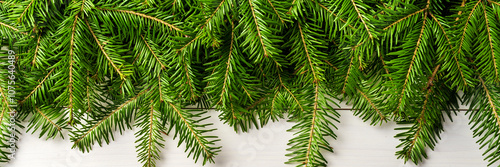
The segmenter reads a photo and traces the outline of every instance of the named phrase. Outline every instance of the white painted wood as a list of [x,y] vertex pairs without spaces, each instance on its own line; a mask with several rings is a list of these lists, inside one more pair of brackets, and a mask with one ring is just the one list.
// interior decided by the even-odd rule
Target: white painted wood
[[[122,135],[117,134],[113,142],[102,147],[97,146],[89,153],[83,153],[71,148],[71,143],[67,140],[58,139],[50,140],[38,139],[37,135],[23,134],[18,143],[19,149],[16,155],[16,159],[10,162],[6,167],[137,167],[142,165],[137,162],[134,139],[134,131],[128,130]],[[381,126],[371,126],[352,115],[351,111],[342,110],[337,132],[338,140],[329,140],[336,153],[324,153],[331,167],[415,167],[410,163],[404,164],[402,160],[396,159],[394,154],[399,140],[392,138],[397,132],[392,129],[398,126],[393,123],[388,123]],[[283,121],[271,124],[259,130],[252,130],[248,133],[235,134],[231,128],[221,123],[217,118],[218,112],[211,112],[212,117],[206,121],[214,122],[217,129],[213,134],[218,135],[222,141],[217,144],[223,146],[222,150],[216,158],[216,164],[209,164],[205,167],[293,167],[283,163],[288,159],[285,157],[288,140],[293,137],[291,132],[285,132],[294,124]],[[483,160],[482,153],[472,136],[467,118],[463,112],[453,117],[454,122],[447,121],[444,126],[445,130],[434,152],[428,151],[429,158],[419,167],[484,167],[488,164]],[[159,167],[202,167],[201,163],[195,163],[191,158],[187,158],[182,145],[177,149],[177,140],[173,141],[171,136],[167,136],[166,146],[162,152],[162,160],[157,162]]]

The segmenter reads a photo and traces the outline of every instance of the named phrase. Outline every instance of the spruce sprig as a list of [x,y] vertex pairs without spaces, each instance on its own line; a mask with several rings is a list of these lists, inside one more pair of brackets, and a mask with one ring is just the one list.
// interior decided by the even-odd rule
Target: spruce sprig
[[[500,3],[494,0],[451,1],[431,0],[400,1],[350,0],[184,0],[109,1],[105,0],[0,0],[0,37],[1,53],[0,74],[7,74],[6,48],[16,52],[16,86],[12,87],[5,78],[0,80],[0,119],[2,136],[0,140],[0,161],[8,161],[10,153],[7,148],[10,134],[19,132],[9,130],[6,124],[19,124],[10,120],[9,111],[18,110],[18,121],[29,121],[27,130],[45,138],[64,137],[64,132],[69,131],[73,147],[85,152],[90,151],[95,144],[109,144],[116,134],[135,127],[136,145],[139,161],[145,166],[156,166],[167,134],[172,133],[186,148],[185,152],[196,161],[212,164],[221,149],[211,123],[206,122],[208,109],[213,108],[220,111],[219,118],[237,131],[246,132],[252,128],[260,128],[270,122],[284,119],[297,123],[289,130],[295,134],[289,141],[289,163],[298,166],[327,166],[325,151],[334,152],[329,145],[336,136],[335,129],[340,115],[335,109],[334,98],[352,104],[354,114],[373,125],[394,121],[398,123],[396,138],[400,139],[396,157],[418,164],[427,157],[427,149],[434,149],[443,131],[443,119],[455,114],[459,101],[471,105],[468,113],[474,135],[485,152],[485,160],[492,165],[499,161],[500,144],[498,139],[500,114],[498,105],[500,74]],[[12,109],[7,94],[10,89],[16,89],[18,106]],[[465,96],[457,95],[461,90]]]

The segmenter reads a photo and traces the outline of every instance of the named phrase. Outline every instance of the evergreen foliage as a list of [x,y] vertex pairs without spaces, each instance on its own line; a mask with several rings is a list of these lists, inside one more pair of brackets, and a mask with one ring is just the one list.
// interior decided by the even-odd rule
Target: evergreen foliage
[[[0,39],[1,53],[0,74],[7,76],[9,64],[16,65],[17,75],[15,87],[10,86],[5,76],[0,78],[0,162],[9,161],[9,134],[19,132],[10,130],[8,125],[28,121],[27,131],[38,132],[44,138],[64,137],[63,131],[69,131],[73,147],[87,153],[95,145],[109,144],[117,133],[135,127],[136,145],[139,161],[145,166],[155,166],[165,142],[164,136],[172,132],[181,144],[185,143],[188,156],[203,163],[212,163],[220,149],[218,137],[211,134],[215,129],[207,121],[206,109],[214,108],[220,111],[219,119],[239,132],[264,126],[271,121],[287,119],[296,123],[290,130],[295,136],[289,140],[289,164],[300,166],[327,166],[324,153],[334,151],[328,142],[336,138],[335,130],[339,115],[335,108],[335,99],[352,104],[354,114],[373,125],[395,120],[399,124],[397,137],[400,141],[396,157],[417,164],[427,158],[427,151],[434,148],[443,130],[443,121],[457,112],[459,102],[470,105],[467,112],[474,135],[485,152],[483,157],[492,165],[500,159],[500,3],[494,0],[252,0],[70,0],[0,0]],[[18,92],[16,109],[11,106],[6,92],[12,89]],[[16,52],[16,62],[8,61],[6,48]],[[19,119],[10,123],[11,111],[17,111]]]

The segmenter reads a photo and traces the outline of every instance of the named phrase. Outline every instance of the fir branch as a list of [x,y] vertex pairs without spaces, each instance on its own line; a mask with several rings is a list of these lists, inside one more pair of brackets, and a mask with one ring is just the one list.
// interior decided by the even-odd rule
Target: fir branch
[[[3,102],[0,105],[1,109],[0,116],[0,124],[5,126],[1,126],[0,129],[3,136],[0,140],[0,145],[5,148],[9,148],[9,136],[13,135],[12,134],[12,133],[16,133],[16,131],[12,131],[9,127],[4,125],[17,125],[17,123],[15,122],[11,122],[11,113],[16,113],[17,115],[17,111],[13,110],[10,106],[7,100],[7,98],[4,91],[2,87],[0,87],[0,94],[2,97]],[[6,149],[0,149],[0,161],[3,162],[7,162],[12,158],[8,155],[10,155],[13,153]],[[12,139],[16,140],[16,138],[10,138],[12,141]],[[13,120],[16,121],[16,119]]]
[[51,108],[54,106],[44,106],[43,111],[38,107],[34,107],[35,112],[31,118],[30,122],[29,122],[27,131],[32,131],[33,133],[38,130],[40,129],[41,131],[39,135],[40,138],[46,134],[47,139],[50,138],[54,138],[59,134],[63,139],[64,137],[61,130],[66,129],[67,129],[66,122],[66,121],[63,114],[56,108],[57,109]]
[[300,37],[302,45],[303,44],[305,56],[306,56],[308,64],[310,67],[311,72],[313,77],[313,83],[317,83],[319,81],[319,77],[318,77],[316,72],[314,70],[314,66],[312,62],[311,57],[309,54],[309,52],[304,35],[302,28],[299,22],[297,25],[299,29]]
[[[86,85],[86,90],[87,104],[87,108],[86,112],[90,112],[91,108],[90,92],[90,84]],[[87,73],[86,79],[87,83],[90,83],[90,75],[88,70]]]
[[488,166],[492,165],[500,160],[500,157],[496,155],[500,149],[499,141],[500,127],[500,120],[499,105],[498,100],[500,96],[498,93],[498,89],[488,84],[481,76],[477,76],[480,82],[477,86],[475,90],[467,92],[467,94],[464,94],[464,100],[470,104],[471,104],[469,110],[465,113],[469,115],[470,124],[472,125],[471,130],[473,130],[473,134],[474,138],[479,137],[476,143],[480,144],[480,149],[486,148],[483,154],[485,160],[489,162]]
[[124,79],[125,77],[125,76],[113,61],[105,50],[103,44],[101,44],[101,43],[94,32],[92,28],[88,22],[88,20],[85,20],[86,26],[87,24],[88,29],[93,37],[98,46],[100,50],[106,58],[113,68],[120,76],[121,79]]
[[268,95],[272,94],[270,93],[267,94],[258,100],[256,101],[251,105],[244,109],[249,110],[255,108],[256,106],[262,102],[267,98],[268,98]]
[[498,112],[493,99],[492,98],[491,94],[489,90],[486,86],[486,84],[482,78],[480,76],[479,79],[481,83],[481,85],[484,90],[487,97],[488,103],[490,106],[492,110],[492,114],[494,117],[496,121],[496,124],[500,130],[500,116]]
[[271,1],[272,0],[267,0],[267,1],[270,5],[272,8],[274,12],[278,17],[281,23],[284,24],[285,22],[281,15],[279,13],[276,8]]
[[389,25],[383,28],[383,30],[386,30],[403,21],[411,17],[412,16],[423,12],[426,11],[426,8],[422,8],[424,9],[421,9],[406,16],[397,20]]
[[200,36],[197,36],[184,45],[179,49],[176,50],[176,53],[180,53],[181,52],[185,50],[183,49],[185,49],[190,45],[196,41],[199,37]]
[[[261,127],[272,121],[287,117],[297,123],[289,131],[295,131],[293,138],[289,140],[289,162],[299,166],[327,166],[323,152],[333,152],[327,137],[336,138],[334,128],[339,115],[332,106],[337,104],[331,99],[340,98],[353,105],[352,111],[364,121],[374,125],[388,120],[391,114],[397,123],[406,125],[395,129],[404,131],[394,137],[401,139],[396,156],[419,164],[426,156],[426,149],[434,148],[441,132],[445,114],[450,117],[460,101],[471,106],[468,112],[474,134],[482,148],[486,148],[484,155],[490,165],[499,161],[500,139],[500,89],[495,81],[500,80],[498,46],[499,19],[496,14],[500,3],[493,0],[482,0],[450,2],[430,1],[384,1],[340,0],[334,1],[312,0],[288,1],[266,0],[209,0],[127,1],[121,2],[80,0],[57,3],[31,0],[18,1],[0,1],[0,36],[4,37],[1,45],[16,51],[19,63],[11,63],[16,67],[25,67],[16,78],[20,86],[15,92],[21,92],[19,113],[23,119],[29,119],[28,131],[40,132],[40,137],[54,138],[72,125],[71,135],[72,147],[87,152],[96,144],[101,145],[114,139],[114,131],[136,128],[136,150],[139,161],[144,166],[155,167],[164,141],[163,135],[175,130],[174,139],[179,136],[179,145],[185,144],[187,157],[212,163],[220,148],[214,145],[218,137],[205,135],[216,129],[206,129],[211,123],[204,123],[206,111],[187,110],[186,106],[194,105],[220,110],[219,118],[237,131]],[[0,123],[10,123],[8,111],[15,111],[9,104],[10,98],[6,89],[0,88]],[[9,153],[6,149],[0,149],[0,162],[7,161]],[[5,134],[15,133],[4,127],[0,131]],[[6,147],[6,137],[0,140],[0,147]],[[457,98],[456,91],[463,91],[465,96]],[[113,75],[120,75],[121,79],[114,79]],[[0,80],[5,87],[7,80]]]
[[441,64],[437,65],[434,69],[432,74],[427,83],[425,88],[423,89],[425,90],[429,90],[431,87],[432,86],[434,85],[433,81],[435,78],[437,74],[439,69],[441,66]]
[[[243,131],[247,131],[247,126],[244,124],[250,124],[251,121],[245,121],[244,117],[251,117],[252,113],[245,110],[245,106],[250,105],[254,100],[254,96],[257,96],[253,83],[256,82],[253,76],[249,75],[245,68],[241,68],[239,65],[248,65],[248,63],[242,55],[238,47],[238,43],[236,35],[237,32],[233,22],[230,22],[231,26],[230,31],[223,35],[223,46],[213,51],[211,57],[216,60],[209,64],[216,64],[216,65],[207,69],[208,70],[214,69],[215,71],[209,76],[208,80],[211,84],[207,86],[208,94],[213,96],[211,100],[212,102],[218,109],[223,111],[220,117],[227,122],[237,130],[239,128]],[[233,96],[238,96],[238,100],[233,100]]]
[[82,0],[80,10],[79,14],[80,13],[84,12],[84,7],[86,0]]
[[[125,115],[127,111],[122,110],[131,110],[128,106],[134,103],[137,103],[137,99],[150,90],[147,89],[142,91],[133,97],[123,103],[115,109],[109,113],[108,113],[96,123],[92,125],[86,130],[82,131],[80,135],[78,131],[74,132],[72,139],[73,143],[73,148],[78,147],[81,151],[85,151],[85,150],[89,151],[93,143],[97,141],[101,146],[101,139],[104,138],[108,143],[107,136],[109,135],[113,136],[111,132],[109,131],[111,128],[110,126],[117,123],[113,121],[117,121],[121,122],[126,120],[115,120],[114,116],[115,117],[121,117],[117,115]],[[101,134],[104,136],[96,135],[96,131],[100,131],[106,129],[104,133],[109,133],[111,134]],[[123,127],[122,125],[118,127]],[[101,133],[103,132],[98,132]]]
[[380,120],[385,121],[386,119],[386,117],[374,103],[364,92],[359,89],[357,89],[360,94],[361,94],[363,98],[367,100],[370,105],[376,112],[379,115],[380,119]]
[[273,111],[275,107],[276,98],[278,94],[277,93],[275,94],[274,95],[272,99],[271,104],[270,113],[273,114]]
[[142,39],[146,45],[148,49],[160,65],[162,70],[164,70],[166,67],[158,57],[149,44],[146,40],[142,34],[141,37]]
[[381,87],[381,85],[384,79],[380,76],[372,79],[359,81],[359,86],[357,86],[355,92],[357,96],[352,95],[349,97],[347,102],[348,104],[352,102],[353,107],[352,107],[351,111],[353,111],[355,116],[359,117],[365,122],[370,121],[370,125],[375,125],[379,123],[381,124],[388,121],[387,117],[388,115],[387,111],[383,105],[382,106],[384,99],[388,96],[384,95],[380,95],[380,92],[382,92],[387,88]]
[[56,68],[52,68],[49,72],[31,92],[26,96],[25,97],[19,104],[21,105],[33,95],[33,93],[35,93],[40,87],[41,89],[42,84],[44,84],[44,83],[50,75],[55,69]]
[[301,102],[299,102],[298,98],[285,86],[283,82],[280,74],[278,73],[279,80],[281,84],[281,85],[290,95],[297,104],[302,112],[304,111],[304,107],[303,109]]
[[417,129],[413,136],[414,136],[412,140],[411,138],[410,144],[406,150],[404,154],[405,160],[410,159],[414,160],[415,161],[413,162],[418,163],[418,159],[416,162],[414,159],[414,156],[411,154],[415,153],[414,147],[416,146],[418,141],[422,142],[420,141],[424,140],[420,136],[423,130],[424,126],[424,125],[428,124],[425,121],[425,117],[427,105],[429,98],[429,94],[431,93],[431,89],[429,89],[426,94],[422,109],[419,116],[416,121],[417,123]]
[[[1,86],[0,89],[0,94],[2,97],[3,102],[4,104],[2,105],[6,105],[9,112],[14,112],[16,111],[12,109],[9,104],[8,99],[3,88]],[[2,109],[2,113],[0,115],[0,126],[2,123],[3,117],[5,113],[5,109],[3,107]]]
[[476,8],[480,3],[482,1],[478,1],[474,6],[470,12],[470,13],[467,18],[464,22],[465,23],[462,33],[460,37],[460,39],[458,47],[459,50],[458,51],[459,54],[462,50],[463,42],[466,36],[466,33],[468,26],[470,23],[471,18]]
[[[323,9],[325,10],[329,13],[336,17],[338,17],[338,15],[325,6],[319,2],[314,0],[310,0],[312,1],[318,5]],[[344,23],[348,23],[347,22],[345,19],[341,18],[338,19]],[[353,29],[357,29],[354,27],[350,24],[348,24],[349,27]]]
[[158,88],[159,92],[160,102],[163,102],[164,101],[163,96],[162,87],[162,83],[160,74],[159,73],[157,77],[158,79]]
[[[216,9],[212,12],[211,13],[201,25],[195,37],[185,44],[179,49],[176,52],[178,53],[182,51],[192,44],[194,43],[201,38],[205,36],[214,36],[212,35],[208,35],[213,31],[213,27],[219,27],[224,23],[219,23],[223,20],[225,12],[228,12],[227,9],[229,5],[232,5],[231,1],[227,0],[222,0],[218,5]],[[203,14],[206,10],[202,10]]]
[[144,167],[155,167],[156,165],[155,159],[157,161],[160,157],[159,152],[160,154],[160,148],[164,148],[164,140],[160,134],[165,134],[165,127],[161,123],[160,119],[162,115],[155,110],[155,102],[151,99],[150,104],[147,108],[143,108],[137,120],[136,126],[141,129],[135,134],[137,139],[138,138],[136,142],[137,144],[136,148],[138,153],[139,161],[142,162]]
[[[389,69],[388,69],[383,57],[383,55],[382,55],[378,57],[380,58],[380,59],[383,67],[386,73],[386,74],[390,75]],[[390,78],[388,79],[392,81],[392,78],[391,77],[387,77]]]
[[328,64],[330,66],[335,70],[337,70],[339,69],[330,62],[331,61],[325,60],[323,61]]
[[423,126],[427,124],[425,120],[426,120],[425,115],[426,110],[428,106],[427,105],[429,100],[429,96],[432,90],[430,87],[434,85],[432,83],[434,79],[437,72],[441,65],[437,65],[439,66],[436,66],[429,80],[425,89],[423,90],[427,90],[427,94],[426,92],[424,100],[422,107],[422,109],[419,116],[416,120],[416,121],[418,124],[417,130],[413,138],[410,143],[409,149],[406,152],[406,158],[411,157],[412,161],[414,159],[411,155],[414,151],[413,149],[417,143],[417,140],[421,139],[419,137],[421,134],[423,127]]
[[321,83],[313,83],[310,91],[314,92],[314,95],[311,100],[312,109],[299,118],[296,118],[300,121],[288,131],[294,130],[298,131],[294,135],[295,137],[290,140],[288,145],[292,146],[288,150],[293,151],[286,156],[293,156],[285,163],[293,163],[299,166],[305,167],[306,166],[310,167],[315,166],[326,166],[326,161],[321,151],[333,152],[333,151],[325,137],[331,137],[335,139],[336,137],[330,126],[334,127],[333,122],[338,122],[337,118],[339,115],[330,107],[325,103],[324,90],[321,90]]
[[34,1],[35,0],[31,0],[30,2],[23,11],[22,13],[17,20],[19,22],[21,22],[21,20],[25,14],[28,9],[30,8]]
[[421,42],[425,27],[427,18],[427,11],[424,16],[423,22],[422,25],[418,39],[416,43],[414,52],[413,53],[409,68],[407,73],[403,84],[402,89],[398,102],[396,109],[400,109],[399,108],[401,105],[403,98],[405,95],[405,90],[407,89],[407,85],[410,78],[411,71],[415,61],[415,56],[416,58],[418,50]]
[[500,3],[498,2],[496,2],[491,0],[487,0],[488,2],[496,5],[500,6]]
[[205,23],[202,25],[200,29],[204,29],[205,26],[213,19],[215,15],[219,10],[226,0],[222,0],[214,11],[210,16],[210,17],[206,19]]
[[264,56],[267,58],[269,55],[269,53],[267,49],[266,48],[267,44],[266,46],[263,41],[263,36],[261,34],[260,26],[258,22],[257,15],[256,17],[254,6],[252,0],[248,0],[248,4],[249,4],[252,15],[256,28],[257,36],[259,39],[261,45],[264,52]]
[[345,94],[345,89],[347,85],[349,76],[350,76],[351,69],[353,64],[354,58],[356,56],[351,56],[351,59],[349,64],[347,73],[346,73],[342,88],[341,92],[343,93],[341,94]]
[[290,14],[293,8],[296,4],[295,4],[297,0],[293,0],[291,4],[293,5],[289,8],[289,9],[287,13],[288,14]]
[[[448,33],[447,35],[446,31],[441,23],[436,17],[437,16],[433,16],[435,15],[431,13],[433,12],[429,12],[429,14],[436,23],[437,25],[438,23],[438,25],[450,47],[450,49],[452,49],[452,45],[449,36],[448,38]],[[463,74],[462,75],[463,77]]]
[[[466,3],[466,0],[462,0],[461,6],[459,7],[464,7]],[[459,10],[458,15],[461,15],[462,13],[462,11],[460,11]],[[459,19],[459,17],[458,17],[454,20],[458,21]]]
[[[233,103],[230,103],[230,107],[231,115],[232,117],[230,118],[234,119],[238,119],[238,117],[236,115],[235,106],[234,108]],[[231,96],[229,96],[231,100],[232,100]]]
[[[452,69],[454,65],[455,65],[457,71],[459,72],[460,80],[456,81],[457,82],[463,82],[463,86],[458,83],[455,85],[459,85],[459,89],[465,88],[468,87],[469,83],[467,80],[468,75],[466,75],[466,73],[467,67],[463,67],[461,66],[459,58],[457,57],[461,51],[458,51],[458,55],[456,50],[454,50],[455,45],[453,45],[451,41],[452,41],[446,32],[443,25],[431,11],[429,14],[438,25],[447,41],[450,47],[452,60],[447,59],[449,58],[444,57],[445,59],[444,67],[447,68],[451,71],[455,71],[456,70]],[[463,0],[461,6],[462,8],[465,4],[465,0]],[[462,15],[462,11],[459,11],[458,15]],[[455,62],[452,67],[452,63],[449,61],[451,61]],[[449,73],[448,76],[450,76],[454,73]],[[456,21],[458,21],[459,17],[458,18],[457,16]]]
[[434,148],[437,136],[439,139],[439,133],[443,130],[442,123],[443,119],[442,112],[449,109],[441,103],[452,98],[446,97],[440,97],[447,95],[437,88],[432,88],[436,79],[437,72],[441,65],[439,64],[434,69],[427,83],[428,86],[424,88],[425,96],[422,104],[422,108],[416,117],[417,118],[411,118],[410,121],[397,121],[401,124],[412,124],[411,127],[396,128],[396,130],[406,130],[406,131],[398,134],[394,137],[405,137],[401,139],[402,143],[396,147],[403,147],[401,151],[396,152],[399,158],[403,158],[405,161],[410,160],[417,164],[422,161],[422,157],[426,158],[425,147],[430,147],[430,150]]
[[73,102],[73,63],[74,63],[73,59],[74,49],[74,44],[75,34],[76,24],[78,20],[78,15],[75,15],[74,21],[72,25],[71,37],[70,41],[69,65],[69,81],[68,85],[69,97],[69,103],[68,107],[69,111],[69,124],[73,124],[74,123]]
[[171,103],[167,103],[171,106],[182,121],[187,128],[188,126],[189,131],[195,138],[198,144],[201,145],[201,146],[203,150],[207,156],[207,158],[211,159],[213,155],[209,152],[207,148],[203,143],[198,135],[193,129],[190,124],[184,117],[179,110],[179,109],[175,108],[177,107]]
[[229,48],[229,52],[228,59],[226,63],[227,64],[226,69],[224,76],[224,80],[222,86],[222,90],[220,95],[220,99],[218,103],[217,101],[217,104],[221,103],[224,97],[224,93],[225,93],[227,89],[226,90],[227,85],[227,81],[229,77],[229,72],[231,68],[230,69],[232,55],[233,51],[234,33],[234,27],[233,23],[231,23],[233,31],[231,31],[231,36]]
[[196,95],[194,89],[194,85],[192,84],[192,80],[191,80],[188,68],[186,63],[185,60],[185,59],[183,55],[181,63],[183,66],[185,72],[186,78],[190,93],[191,96],[189,98],[190,100],[194,100],[196,97]]
[[242,87],[245,93],[249,98],[249,99],[253,101],[252,96],[249,92],[247,88],[246,89],[244,85],[240,86]]
[[36,47],[34,53],[34,57],[32,61],[33,66],[36,62],[37,54],[39,49],[41,36],[40,34],[37,39],[37,42]]
[[57,130],[60,131],[63,129],[58,125],[55,123],[49,118],[41,111],[40,110],[38,107],[35,107],[35,109],[38,113],[39,114],[53,126],[56,127]]
[[[241,42],[242,52],[246,52],[250,55],[250,59],[255,63],[265,64],[268,66],[280,65],[283,61],[279,54],[281,51],[278,43],[282,41],[281,37],[276,35],[275,32],[280,30],[280,28],[284,25],[280,23],[279,17],[274,17],[274,12],[270,15],[263,14],[273,9],[270,5],[265,5],[266,2],[258,2],[250,0],[241,2],[238,12],[242,13],[242,17],[239,21],[239,24],[244,31],[241,31],[241,35],[237,38],[243,38],[243,41]],[[274,75],[275,71],[272,71],[270,67],[268,67],[263,69],[263,74]],[[273,22],[266,22],[263,20],[273,20]]]
[[[1,22],[0,21],[0,25],[8,28],[11,29],[16,32],[19,32],[19,29],[16,28],[5,23]],[[19,33],[26,34],[25,32],[21,32]]]
[[358,8],[357,4],[356,4],[355,0],[351,0],[351,2],[356,12],[358,17],[361,21],[364,26],[364,29],[365,27],[367,33],[368,33],[370,39],[373,39],[373,36],[364,18],[364,17]]
[[151,101],[150,117],[149,122],[150,126],[149,124],[148,142],[148,151],[147,156],[146,154],[147,159],[145,163],[148,164],[152,164],[152,152],[151,154],[152,149],[152,145],[153,139],[152,140],[153,134],[153,126],[154,114],[154,110],[153,101]]
[[181,29],[177,27],[172,24],[168,23],[167,22],[155,17],[140,13],[133,11],[128,10],[112,9],[102,8],[96,7],[96,9],[101,10],[115,12],[125,13],[141,17],[147,19],[155,21],[168,27],[171,29],[182,32],[182,30]]
[[488,42],[490,48],[492,60],[493,62],[493,67],[495,74],[494,79],[495,77],[495,81],[499,81],[499,74],[497,64],[497,62],[493,45],[492,39],[492,35],[490,31],[490,24],[488,18],[488,16],[486,12],[486,7],[483,5],[482,4],[483,9],[485,22],[486,26],[486,28],[485,28],[487,32]]
[[[197,35],[195,38],[191,40],[186,44],[185,44],[179,49],[174,49],[176,48],[171,49],[169,54],[172,55],[167,57],[167,62],[169,61],[171,62],[168,66],[176,68],[169,68],[177,75],[171,77],[172,80],[168,82],[177,83],[186,83],[184,84],[176,84],[175,86],[179,89],[178,91],[182,93],[182,98],[186,98],[190,101],[195,101],[198,97],[198,91],[197,87],[196,78],[191,67],[191,53],[196,52],[194,49],[200,45],[200,41]],[[188,48],[188,46],[192,45],[195,43],[197,44]]]
[[318,44],[323,43],[322,38],[315,32],[319,31],[314,23],[298,20],[294,27],[294,31],[291,32],[290,38],[294,39],[285,44],[285,46],[293,48],[289,55],[291,57],[297,71],[299,79],[304,84],[298,89],[308,92],[315,92],[306,99],[312,108],[306,112],[297,114],[293,113],[293,118],[300,121],[293,127],[289,130],[298,130],[294,137],[289,141],[290,149],[293,152],[287,155],[292,157],[286,163],[299,163],[299,166],[326,166],[326,161],[321,154],[320,150],[333,151],[324,138],[329,136],[335,138],[335,134],[330,129],[334,122],[328,119],[336,120],[331,114],[336,115],[335,111],[324,110],[329,107],[324,97],[325,91],[320,87],[324,80],[322,68],[318,68],[325,59],[324,53],[319,50],[322,47]]
[[[199,127],[203,128],[208,124],[202,125],[195,124],[200,121],[195,121],[189,118],[198,117],[206,112],[202,112],[198,114],[192,114],[182,110],[177,106],[170,102],[166,101],[167,105],[172,109],[172,112],[169,112],[169,119],[175,123],[176,129],[176,135],[179,134],[180,142],[185,141],[187,145],[186,150],[190,149],[189,157],[192,153],[194,158],[196,162],[201,155],[203,159],[203,164],[206,164],[206,162],[213,162],[213,158],[219,151],[220,147],[215,147],[209,146],[216,144],[214,143],[220,140],[207,140],[207,138],[214,138],[214,136],[202,136],[203,132],[213,131],[211,130],[200,130],[195,128]],[[205,117],[201,119],[206,119]]]
[[314,102],[313,107],[311,124],[310,129],[309,136],[307,144],[307,151],[305,155],[305,160],[303,164],[305,164],[304,167],[306,167],[311,163],[307,161],[311,161],[311,149],[313,142],[315,126],[317,117],[318,103],[318,83],[316,83],[314,95]]

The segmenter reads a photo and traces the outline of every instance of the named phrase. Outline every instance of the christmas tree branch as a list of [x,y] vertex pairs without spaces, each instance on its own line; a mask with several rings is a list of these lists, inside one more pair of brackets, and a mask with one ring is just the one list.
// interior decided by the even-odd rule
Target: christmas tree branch
[[114,12],[125,13],[141,17],[142,18],[152,20],[164,25],[168,27],[172,30],[172,29],[178,31],[182,32],[182,30],[174,25],[167,22],[158,18],[144,14],[137,12],[129,10],[112,9],[96,7],[96,9],[101,10]]

